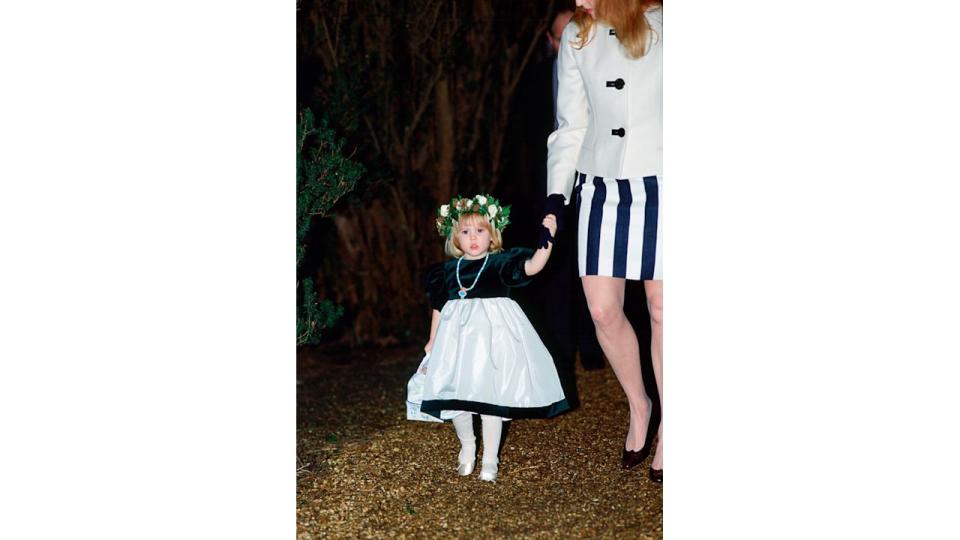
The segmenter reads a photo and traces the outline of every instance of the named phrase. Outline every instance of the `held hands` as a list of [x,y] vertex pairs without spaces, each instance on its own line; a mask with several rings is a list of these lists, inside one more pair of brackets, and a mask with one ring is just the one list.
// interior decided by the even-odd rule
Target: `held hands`
[[[558,223],[557,217],[553,214],[549,214],[545,216],[542,222],[542,226],[547,229],[548,233],[550,234],[551,240],[555,237],[558,229]],[[540,247],[546,247],[545,245]]]
[[548,244],[553,242],[556,234],[563,229],[563,225],[562,221],[564,212],[564,196],[558,193],[554,193],[547,197],[544,207],[544,215],[547,217],[553,216],[555,225],[553,229],[548,229],[545,221],[540,230],[540,235],[538,247],[543,248],[548,247]]
[[533,256],[524,263],[524,271],[528,276],[532,276],[540,272],[545,266],[550,256],[552,249],[552,240],[558,229],[556,216],[552,214],[548,214],[544,218],[541,225],[543,233],[548,236],[550,240],[534,252]]

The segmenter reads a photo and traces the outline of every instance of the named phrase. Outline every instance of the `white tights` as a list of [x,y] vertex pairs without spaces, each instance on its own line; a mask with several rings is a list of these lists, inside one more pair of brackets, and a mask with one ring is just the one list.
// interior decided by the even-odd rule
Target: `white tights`
[[[495,416],[481,415],[483,448],[482,463],[489,464],[498,464],[498,453],[502,430],[502,418]],[[465,412],[451,419],[461,444],[461,448],[458,458],[459,463],[472,463],[476,456],[476,440],[473,427],[473,413]]]

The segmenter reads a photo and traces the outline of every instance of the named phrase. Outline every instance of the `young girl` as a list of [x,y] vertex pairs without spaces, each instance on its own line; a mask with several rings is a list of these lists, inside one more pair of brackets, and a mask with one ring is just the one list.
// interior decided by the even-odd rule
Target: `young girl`
[[[510,288],[526,285],[546,265],[553,244],[535,251],[519,247],[502,252],[501,232],[509,222],[509,207],[503,207],[491,195],[478,195],[470,199],[456,198],[438,210],[437,225],[439,233],[446,237],[445,252],[454,259],[429,267],[425,277],[426,288],[433,310],[429,342],[424,348],[427,355],[409,387],[408,404],[420,402],[420,415],[452,421],[461,445],[458,457],[458,475],[467,476],[473,471],[476,458],[476,442],[473,426],[473,414],[481,414],[483,447],[480,479],[494,482],[498,472],[498,454],[503,420],[551,417],[569,408],[551,356],[517,303],[509,298]],[[553,234],[556,230],[555,217],[544,218],[543,225]],[[412,395],[417,377],[422,377],[422,396]],[[429,419],[414,414],[407,416],[414,419]]]

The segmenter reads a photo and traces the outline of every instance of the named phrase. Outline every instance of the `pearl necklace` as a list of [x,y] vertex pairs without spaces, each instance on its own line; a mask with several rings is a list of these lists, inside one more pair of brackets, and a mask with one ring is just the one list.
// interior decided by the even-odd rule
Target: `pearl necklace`
[[469,288],[465,288],[461,282],[460,275],[460,265],[463,259],[462,255],[458,260],[456,268],[456,276],[457,282],[460,288],[458,292],[459,297],[463,300],[466,296],[468,291],[472,290],[476,285],[482,272],[485,268],[489,255],[489,250],[484,258],[482,266],[477,274],[473,283]]

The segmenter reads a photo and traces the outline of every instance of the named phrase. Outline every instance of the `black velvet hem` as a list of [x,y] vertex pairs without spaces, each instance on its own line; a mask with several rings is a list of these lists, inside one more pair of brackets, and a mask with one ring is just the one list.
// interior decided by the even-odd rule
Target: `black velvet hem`
[[439,418],[442,410],[454,410],[470,412],[513,419],[548,418],[555,416],[570,409],[568,401],[564,399],[547,406],[523,408],[503,406],[480,402],[460,400],[427,400],[423,401],[420,408],[421,412]]

